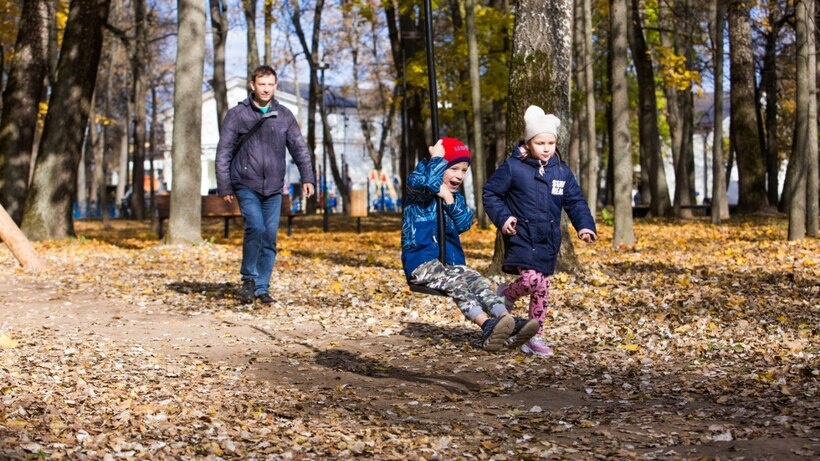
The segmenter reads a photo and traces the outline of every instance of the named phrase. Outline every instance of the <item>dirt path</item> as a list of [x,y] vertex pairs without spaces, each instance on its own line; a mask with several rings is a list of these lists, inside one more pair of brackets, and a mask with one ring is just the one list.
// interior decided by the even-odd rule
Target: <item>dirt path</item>
[[[655,459],[711,458],[728,459],[806,459],[818,454],[816,427],[798,438],[781,429],[766,432],[764,428],[785,419],[740,405],[717,405],[703,395],[679,387],[681,377],[671,375],[644,398],[614,399],[620,389],[641,386],[640,370],[605,370],[570,351],[536,365],[512,352],[492,356],[476,348],[476,330],[461,322],[448,325],[398,321],[393,329],[378,329],[366,320],[324,321],[280,305],[254,310],[239,309],[185,315],[159,304],[128,303],[87,294],[69,293],[57,286],[37,283],[29,276],[0,274],[0,303],[3,314],[0,331],[15,336],[34,360],[46,360],[39,354],[53,341],[74,349],[85,343],[101,345],[111,351],[138,349],[169,368],[196,358],[207,373],[236,373],[249,381],[244,393],[295,393],[294,401],[280,407],[278,417],[304,424],[305,433],[280,439],[283,445],[301,445],[289,455],[297,458],[361,456],[390,459],[457,456],[505,459],[549,458],[554,459],[632,458]],[[372,446],[362,434],[393,428],[410,439],[383,439]],[[0,458],[25,459],[32,446],[0,446]],[[219,448],[217,454],[244,458],[257,447],[272,448],[257,440],[243,450]],[[338,440],[310,438],[311,425],[338,429]],[[212,395],[231,395],[235,378],[209,384],[216,387]],[[151,387],[151,380],[133,385]],[[283,453],[281,445],[268,453]],[[202,454],[216,450],[204,446]]]

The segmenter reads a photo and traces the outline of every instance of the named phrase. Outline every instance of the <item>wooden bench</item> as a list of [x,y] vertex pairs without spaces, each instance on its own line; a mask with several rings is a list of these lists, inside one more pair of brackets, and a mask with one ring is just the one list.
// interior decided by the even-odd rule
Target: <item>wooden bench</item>
[[[218,195],[206,195],[201,197],[201,217],[206,218],[220,217],[224,219],[224,230],[223,234],[225,238],[229,238],[230,224],[231,219],[242,216],[237,199],[230,204],[226,203],[223,198]],[[156,195],[158,226],[158,235],[159,239],[164,238],[164,221],[170,217],[170,194]],[[291,199],[289,195],[282,195],[282,202],[280,216],[287,217],[287,236],[292,235],[292,226],[293,218],[298,215],[292,211]]]

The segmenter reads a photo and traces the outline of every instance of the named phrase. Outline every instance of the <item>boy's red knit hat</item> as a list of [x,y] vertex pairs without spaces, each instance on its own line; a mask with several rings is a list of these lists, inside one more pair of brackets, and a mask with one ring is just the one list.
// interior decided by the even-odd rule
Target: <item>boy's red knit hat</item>
[[447,162],[447,166],[448,168],[458,163],[464,162],[471,163],[471,154],[466,145],[457,139],[455,138],[444,137],[442,140],[442,144],[445,151],[444,157]]

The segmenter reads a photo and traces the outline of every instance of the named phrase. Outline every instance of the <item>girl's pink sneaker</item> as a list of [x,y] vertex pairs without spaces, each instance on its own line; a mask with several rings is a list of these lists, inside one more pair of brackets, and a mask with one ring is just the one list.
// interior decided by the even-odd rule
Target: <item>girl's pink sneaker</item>
[[525,353],[530,354],[541,356],[551,356],[554,354],[553,350],[544,340],[540,335],[538,335],[533,337],[527,342],[521,346],[521,350]]

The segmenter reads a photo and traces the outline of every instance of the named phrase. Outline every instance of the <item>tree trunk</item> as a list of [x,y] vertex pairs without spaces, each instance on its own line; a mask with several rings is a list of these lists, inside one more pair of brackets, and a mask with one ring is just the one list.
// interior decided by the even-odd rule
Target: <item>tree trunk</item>
[[173,244],[195,243],[201,241],[201,201],[200,197],[201,181],[201,112],[202,102],[201,83],[204,72],[204,59],[206,14],[203,3],[195,0],[178,0],[178,43],[186,43],[185,47],[177,47],[177,55],[175,76],[173,136],[172,145],[172,168],[173,182],[167,242]]
[[228,110],[227,89],[226,84],[225,61],[226,45],[228,36],[229,28],[226,3],[219,0],[209,0],[210,8],[213,45],[214,50],[213,63],[213,78],[210,82],[214,92],[214,97],[216,105],[217,127],[221,132],[222,122],[226,115]]
[[[675,214],[680,217],[690,217],[692,212],[680,209],[681,187],[680,183],[686,181],[686,177],[681,177],[681,173],[683,158],[682,150],[683,136],[683,122],[678,98],[677,83],[674,79],[665,79],[664,92],[667,106],[666,115],[669,132],[674,169],[675,187],[673,202]],[[677,34],[676,22],[672,6],[667,2],[659,2],[659,21],[661,46],[673,53],[677,53],[679,48],[675,38]]]
[[724,45],[724,31],[726,8],[725,0],[717,0],[715,4],[714,21],[711,28],[712,40],[715,50],[714,55],[714,102],[713,139],[713,164],[712,177],[713,181],[711,203],[711,222],[715,225],[729,218],[729,211],[724,167],[723,142],[723,124],[724,112],[723,79]]
[[585,123],[581,130],[586,139],[584,143],[586,147],[583,153],[582,171],[578,174],[582,177],[582,188],[591,210],[592,215],[596,216],[598,204],[598,193],[599,153],[597,147],[596,114],[595,99],[594,66],[594,53],[592,35],[592,15],[591,0],[583,0],[584,24],[584,83]]
[[752,213],[763,209],[767,203],[765,183],[765,172],[760,149],[757,120],[755,109],[755,74],[750,21],[750,7],[745,0],[730,0],[728,4],[731,87],[731,130],[733,149],[736,154],[739,173],[739,194],[738,213]]
[[116,205],[120,206],[125,196],[129,180],[129,152],[128,154],[129,146],[129,124],[126,120],[130,120],[130,104],[127,104],[126,113],[124,118],[125,122],[116,130],[116,135],[118,140],[119,154],[119,167],[118,174],[119,180],[116,191]]
[[[511,152],[524,130],[523,115],[527,107],[537,101],[546,111],[554,114],[562,121],[561,132],[558,137],[558,152],[566,152],[569,144],[569,135],[572,118],[570,111],[570,96],[573,6],[571,0],[561,0],[547,3],[537,0],[520,0],[515,20],[513,43],[513,57],[510,67],[510,78],[507,139],[509,143],[507,150]],[[568,231],[567,218],[562,214],[561,226],[563,238],[559,254],[557,270],[576,272],[581,270],[574,252],[574,248]],[[490,269],[500,267],[504,257],[503,252],[495,251]]]
[[[676,167],[676,195],[680,192],[680,200],[675,200],[682,206],[695,205],[694,170],[694,109],[693,94],[690,86],[687,90],[678,92],[681,121],[681,146],[680,165]],[[685,46],[687,46],[687,64],[692,61],[691,45],[687,39]],[[678,216],[690,216],[692,213],[685,213],[682,209]],[[687,66],[687,71],[691,70]]]
[[15,52],[10,63],[8,78],[3,94],[2,116],[0,116],[0,203],[18,226],[21,222],[29,183],[40,98],[43,92],[44,82],[48,72],[49,22],[53,17],[52,2],[48,0],[24,0],[15,47]]
[[147,16],[145,0],[134,0],[133,4],[134,10],[135,34],[131,58],[132,78],[132,100],[134,121],[133,130],[132,185],[131,206],[132,214],[131,218],[141,222],[145,216],[145,171],[144,162],[146,157],[145,153],[146,131],[146,91],[148,47],[147,36]]
[[644,36],[638,0],[631,0],[629,27],[630,45],[637,75],[638,89],[639,143],[642,157],[646,158],[647,169],[645,177],[648,183],[638,186],[643,202],[650,204],[650,215],[655,216],[667,216],[671,211],[671,207],[660,142],[660,135],[657,121],[658,113],[654,72],[650,53]]
[[[312,165],[318,165],[316,154],[316,110],[318,98],[321,97],[317,73],[320,63],[318,52],[322,9],[323,11],[324,0],[318,0],[315,7],[311,44],[308,45],[305,33],[301,23],[301,10],[297,1],[293,6],[292,21],[298,39],[309,66],[309,90],[308,111],[307,142],[311,155]],[[317,200],[309,200],[306,207],[308,213],[315,213],[317,208]],[[318,183],[316,199],[321,198],[323,193]],[[317,182],[323,176],[317,175]],[[323,170],[320,175],[326,175]]]
[[[80,160],[77,169],[75,195],[73,199],[76,204],[80,216],[84,217],[87,210],[88,200],[88,185],[86,172],[87,170],[87,151],[90,149],[87,136],[80,151]],[[92,100],[90,105],[91,109],[89,113],[89,120],[93,114],[94,99],[92,95]]]
[[59,81],[54,85],[49,104],[31,186],[26,201],[23,222],[23,231],[33,240],[66,238],[74,235],[71,203],[76,191],[76,175],[90,110],[101,52],[102,40],[102,29],[106,22],[110,0],[73,0],[71,3],[58,66]]
[[489,219],[484,212],[482,196],[483,187],[486,182],[482,124],[481,101],[478,49],[476,38],[475,0],[465,0],[465,26],[468,48],[468,60],[472,114],[472,165],[473,187],[477,218],[479,227],[486,230],[489,226]]
[[585,124],[585,108],[583,94],[585,77],[584,68],[587,63],[584,53],[583,1],[575,1],[573,7],[572,54],[573,52],[572,69],[573,79],[572,83],[571,106],[572,119],[570,133],[570,141],[568,149],[564,156],[564,160],[575,174],[579,185],[583,193],[584,188],[582,171],[580,167],[581,163],[581,152],[586,150],[585,146],[586,138],[581,136],[581,129]]
[[272,65],[272,39],[273,13],[273,0],[264,0],[263,12],[264,18],[264,61],[264,65]]
[[612,91],[613,137],[614,209],[614,224],[613,245],[617,247],[632,247],[635,242],[632,217],[632,167],[629,125],[629,104],[627,70],[627,0],[610,0],[610,39],[611,47],[610,58],[612,62],[610,79]]
[[788,240],[798,240],[808,236],[817,237],[818,198],[817,159],[818,152],[816,78],[815,35],[811,26],[815,5],[813,0],[797,0],[795,3],[797,59],[797,81],[794,147],[789,168],[794,168],[789,187],[789,219]]
[[256,0],[241,0],[246,22],[247,40],[247,65],[248,81],[251,81],[252,73],[259,65],[259,54],[256,35]]
[[777,40],[780,28],[772,24],[773,29],[765,33],[766,44],[761,75],[761,85],[766,93],[765,112],[765,139],[764,146],[768,205],[777,206],[779,201],[778,188],[778,179],[779,167],[777,133],[778,129],[777,110],[779,103],[778,93],[777,60]]

